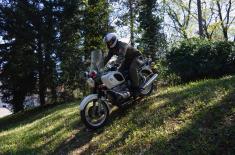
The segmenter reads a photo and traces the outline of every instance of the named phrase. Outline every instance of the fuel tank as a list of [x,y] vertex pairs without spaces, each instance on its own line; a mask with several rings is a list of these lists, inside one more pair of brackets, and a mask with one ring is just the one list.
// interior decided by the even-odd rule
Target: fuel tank
[[101,79],[104,85],[109,89],[111,89],[125,82],[125,80],[123,76],[120,72],[116,71],[112,71],[108,73],[107,74],[102,76]]

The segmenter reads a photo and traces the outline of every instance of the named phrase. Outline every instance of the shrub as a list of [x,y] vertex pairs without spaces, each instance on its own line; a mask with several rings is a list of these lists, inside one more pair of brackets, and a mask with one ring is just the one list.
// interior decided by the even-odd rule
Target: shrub
[[171,85],[169,86],[175,85],[180,83],[181,81],[180,77],[174,73],[169,71],[169,69],[165,59],[161,59],[159,60],[158,60],[155,66],[157,73],[159,74],[158,79],[158,85],[163,86],[167,86]]
[[220,41],[212,42],[212,41],[197,39],[193,38],[195,39],[191,39],[183,41],[178,46],[174,47],[167,53],[166,58],[166,62],[169,73],[179,76],[182,82],[186,82],[203,78],[213,77],[219,77],[227,74],[231,74],[235,73],[235,42]]

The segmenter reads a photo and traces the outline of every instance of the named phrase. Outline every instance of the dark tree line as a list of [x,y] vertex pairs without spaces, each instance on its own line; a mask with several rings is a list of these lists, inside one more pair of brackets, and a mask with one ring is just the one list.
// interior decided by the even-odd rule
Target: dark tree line
[[[0,45],[0,64],[1,70],[0,79],[2,84],[1,89],[5,101],[9,102],[13,105],[15,113],[24,109],[23,104],[25,97],[34,94],[38,94],[40,99],[40,104],[44,105],[48,102],[54,103],[60,101],[62,98],[67,99],[72,97],[73,91],[79,88],[82,90],[85,86],[82,80],[81,73],[90,65],[85,61],[89,59],[91,50],[105,50],[105,46],[102,41],[105,34],[114,30],[109,23],[109,15],[112,10],[109,9],[110,3],[106,0],[89,0],[87,1],[77,0],[9,0],[7,1],[1,1],[0,8],[0,35],[2,38]],[[162,30],[161,23],[162,21],[160,17],[152,13],[158,11],[156,1],[129,1],[122,3],[131,9],[123,19],[129,21],[132,44],[134,44],[136,29],[142,36],[138,43],[143,52],[148,55],[155,56],[165,39]],[[64,87],[63,95],[58,94],[58,87]],[[139,25],[135,30],[133,22],[138,22]],[[46,98],[50,98],[50,101],[46,100]]]

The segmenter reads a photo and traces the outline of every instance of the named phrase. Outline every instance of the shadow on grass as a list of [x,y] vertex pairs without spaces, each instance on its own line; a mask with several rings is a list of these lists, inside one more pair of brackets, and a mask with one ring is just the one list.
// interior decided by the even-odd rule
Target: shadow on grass
[[[235,151],[235,115],[234,111],[235,105],[235,90],[226,96],[214,106],[208,108],[201,111],[192,117],[192,123],[181,130],[174,136],[168,141],[156,141],[152,146],[145,154],[151,153],[164,154],[233,154]],[[157,146],[165,146],[161,148]]]
[[[148,125],[152,123],[152,127],[164,126],[164,121],[178,119],[179,115],[184,113],[188,108],[192,108],[194,112],[189,120],[193,122],[188,126],[172,134],[176,134],[171,140],[167,139],[159,139],[147,150],[146,154],[232,154],[235,150],[235,115],[234,111],[235,105],[235,78],[225,79],[207,81],[191,87],[178,91],[157,96],[157,100],[166,99],[168,100],[162,105],[148,113],[147,117],[149,121],[144,120],[135,122],[139,128],[142,128],[144,124]],[[222,91],[224,92],[229,91],[229,93],[220,100],[216,101],[218,91]],[[216,102],[210,106],[210,102]],[[156,114],[159,116],[157,119]],[[180,121],[175,123],[181,123]]]
[[[160,107],[148,111],[148,114],[145,114],[145,117],[150,119],[142,119],[143,121],[133,118],[142,112],[141,113],[145,113],[147,112],[143,110],[141,111],[137,111],[131,116],[135,116],[130,120],[137,120],[136,125],[140,127],[141,128],[144,124],[148,124],[153,122],[151,121],[156,121],[152,124],[155,124],[157,126],[162,125],[164,120],[178,117],[181,113],[185,112],[188,108],[193,108],[196,110],[202,110],[208,105],[206,104],[210,102],[217,97],[217,92],[222,91],[224,91],[230,89],[231,85],[233,85],[235,81],[235,77],[231,78],[233,79],[228,79],[212,80],[204,82],[202,82],[196,85],[190,86],[182,90],[178,91],[169,92],[159,95],[152,99],[148,101],[148,103],[141,106],[145,109],[147,109],[150,105],[157,101],[160,101],[165,99],[164,104],[160,105],[158,106]],[[160,117],[155,117],[158,116]]]
[[60,154],[62,155],[67,154],[71,151],[69,150],[73,150],[78,149],[76,150],[77,152],[75,153],[79,154],[86,150],[93,136],[98,134],[102,132],[102,130],[91,131],[87,131],[83,124],[79,124],[79,128],[78,126],[79,131],[74,135],[68,139],[64,141],[56,147],[52,154]]

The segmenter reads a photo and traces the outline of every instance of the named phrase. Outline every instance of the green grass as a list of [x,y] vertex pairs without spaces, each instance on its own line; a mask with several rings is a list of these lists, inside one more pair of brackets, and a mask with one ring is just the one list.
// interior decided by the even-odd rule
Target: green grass
[[184,154],[234,154],[235,150],[235,76],[228,76],[217,80],[204,80],[184,85],[162,89],[153,95],[145,99],[123,111],[117,110],[111,115],[111,119],[105,127],[96,131],[86,131],[80,120],[78,105],[80,101],[61,105],[47,109],[43,108],[33,110],[0,119],[0,154],[93,154]]

